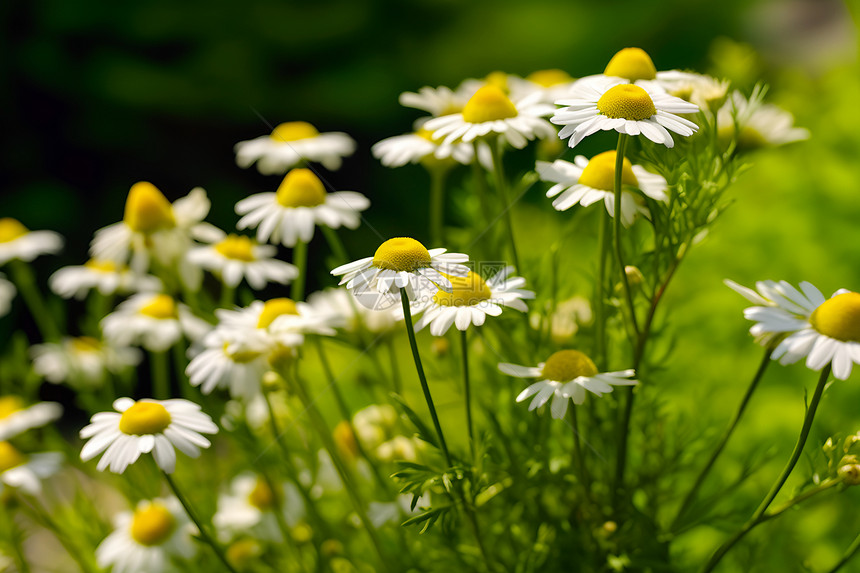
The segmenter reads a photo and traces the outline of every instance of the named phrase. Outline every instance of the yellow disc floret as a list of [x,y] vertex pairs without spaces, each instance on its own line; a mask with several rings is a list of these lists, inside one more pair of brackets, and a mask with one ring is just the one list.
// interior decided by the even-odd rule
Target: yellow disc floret
[[[595,189],[606,191],[614,191],[614,182],[616,157],[616,151],[607,151],[597,155],[590,159],[579,178],[578,183]],[[638,181],[632,170],[632,166],[629,160],[624,157],[622,171],[622,184],[634,186],[638,186]]]
[[323,204],[326,199],[325,187],[318,177],[310,170],[305,168],[298,168],[292,170],[287,174],[277,190],[276,195],[277,202],[284,207],[313,207]]
[[431,258],[427,249],[417,240],[406,237],[399,237],[387,240],[376,250],[372,263],[376,268],[398,271],[410,272],[430,266]]
[[542,376],[549,380],[560,382],[567,382],[581,376],[590,377],[596,375],[598,371],[595,365],[589,357],[583,353],[575,350],[561,350],[551,355],[546,361],[542,370]]
[[173,532],[176,525],[176,520],[167,508],[157,503],[152,503],[135,511],[133,517],[130,529],[131,538],[141,545],[148,546],[160,545],[168,539]]
[[480,123],[499,120],[516,117],[518,113],[516,107],[500,88],[494,85],[485,85],[477,90],[464,107],[462,113],[464,121],[471,123]]
[[264,480],[258,478],[254,487],[248,495],[248,500],[249,504],[263,511],[273,508],[276,502],[276,497],[274,492]]
[[814,329],[824,335],[834,339],[846,342],[860,342],[860,293],[849,292],[837,295],[827,300],[814,310],[810,318],[810,322]]
[[4,396],[0,398],[0,420],[4,419],[21,410],[24,409],[24,403],[18,396]]
[[166,429],[171,423],[171,416],[164,406],[156,402],[144,401],[138,401],[126,410],[123,413],[120,419],[119,426],[120,431],[129,435],[146,435],[159,433]]
[[112,273],[116,272],[120,269],[117,264],[111,261],[105,260],[89,259],[84,265],[85,268],[98,272],[108,273]]
[[568,83],[573,81],[570,75],[565,71],[558,69],[548,69],[536,71],[528,75],[525,79],[543,87],[551,87],[562,84]]
[[165,294],[160,294],[150,298],[150,302],[140,308],[139,312],[143,315],[162,320],[173,319],[178,316],[176,304],[173,298]]
[[254,242],[248,237],[231,234],[215,245],[214,248],[217,252],[227,258],[247,262],[251,262],[256,260],[253,250],[254,248]]
[[26,460],[24,455],[8,442],[2,441],[0,444],[0,474],[8,470],[23,464]]
[[440,289],[433,297],[434,302],[442,306],[470,306],[478,304],[483,301],[489,300],[492,296],[492,292],[481,276],[470,270],[466,277],[451,276],[445,275],[450,281],[453,287],[451,292],[446,292]]
[[98,352],[102,346],[99,340],[88,336],[73,337],[69,342],[73,350],[80,353],[91,353]]
[[10,242],[23,236],[29,232],[27,228],[16,219],[7,217],[0,219],[0,243]]
[[124,222],[134,231],[144,233],[150,233],[160,230],[175,227],[175,219],[171,204],[161,192],[151,183],[143,181],[132,185],[125,205]]
[[605,68],[604,75],[624,78],[631,81],[642,80],[652,80],[656,78],[656,69],[650,56],[643,50],[639,48],[625,48],[616,53]]
[[314,138],[320,134],[315,127],[309,123],[301,121],[287,122],[279,124],[272,132],[270,137],[273,141],[285,143],[305,139]]
[[276,318],[282,315],[299,315],[296,304],[292,299],[286,298],[275,298],[264,303],[263,309],[258,320],[257,327],[261,329],[268,328]]
[[606,91],[597,102],[597,108],[601,114],[614,119],[618,118],[630,120],[642,120],[647,119],[656,114],[656,108],[649,94],[641,87],[629,84],[622,84],[613,87]]

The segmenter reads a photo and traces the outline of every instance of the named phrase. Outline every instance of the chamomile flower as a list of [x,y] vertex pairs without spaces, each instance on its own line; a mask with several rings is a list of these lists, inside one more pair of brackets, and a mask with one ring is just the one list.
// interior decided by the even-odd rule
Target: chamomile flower
[[782,145],[807,139],[811,136],[807,129],[795,127],[792,114],[772,104],[763,104],[764,90],[758,86],[748,100],[739,92],[734,90],[729,100],[719,110],[717,114],[718,137],[725,146],[734,138],[739,149],[747,151],[764,147]]
[[449,276],[452,286],[451,292],[439,290],[429,299],[415,303],[414,313],[423,312],[422,316],[414,323],[416,332],[429,324],[431,334],[435,336],[443,336],[453,324],[458,330],[466,331],[470,325],[480,326],[484,323],[487,316],[499,316],[505,306],[523,312],[529,311],[523,299],[534,299],[535,293],[521,288],[526,283],[524,278],[511,276],[514,270],[513,266],[507,266],[486,281],[479,275],[471,270],[465,277]]
[[521,402],[534,395],[529,411],[544,406],[552,397],[551,412],[553,418],[562,419],[567,411],[569,399],[577,405],[584,403],[587,391],[599,396],[613,391],[613,386],[622,385],[637,385],[638,381],[630,379],[634,374],[634,370],[600,373],[589,357],[583,353],[575,350],[561,350],[553,354],[544,362],[534,367],[521,366],[507,363],[499,363],[499,370],[508,375],[521,378],[541,378],[541,380],[529,386],[517,396],[516,401]]
[[254,139],[237,143],[235,147],[237,165],[242,168],[246,168],[256,162],[258,171],[263,175],[284,174],[295,165],[307,162],[320,162],[327,170],[338,170],[341,166],[343,158],[353,154],[356,147],[355,141],[345,133],[337,132],[319,133],[315,127],[309,123],[300,121],[282,123],[274,128],[271,134],[258,137]]
[[669,130],[687,137],[699,130],[696,124],[675,114],[685,114],[699,112],[696,105],[649,87],[611,80],[607,81],[578,83],[572,90],[570,98],[557,101],[557,105],[567,106],[556,111],[550,122],[564,126],[559,133],[560,138],[569,140],[568,145],[573,148],[584,138],[598,131],[615,130],[622,134],[643,135],[654,142],[671,148],[675,145]]
[[139,349],[127,347],[114,347],[92,337],[81,336],[79,337],[67,337],[58,343],[46,343],[32,346],[30,350],[34,371],[48,381],[55,384],[66,383],[75,388],[84,389],[101,388],[110,374],[117,374],[138,364],[142,358]]
[[90,256],[99,262],[108,261],[122,265],[129,264],[134,272],[144,274],[150,267],[150,259],[155,258],[161,265],[174,269],[186,285],[196,286],[202,277],[198,266],[182,264],[185,255],[195,239],[207,239],[220,232],[213,226],[203,222],[210,209],[211,204],[203,188],[195,188],[186,196],[171,204],[161,192],[151,183],[142,181],[131,186],[126,203],[123,221],[108,226],[97,231],[90,247]]
[[213,523],[223,538],[230,539],[235,536],[252,530],[257,538],[275,541],[279,539],[280,534],[274,512],[281,512],[287,525],[291,527],[296,525],[304,518],[305,512],[304,504],[298,491],[292,484],[286,484],[275,492],[262,477],[249,473],[243,473],[232,480],[229,492],[219,496],[217,510],[213,518]]
[[4,493],[5,486],[15,488],[31,495],[38,495],[42,491],[41,480],[56,474],[59,470],[63,456],[58,452],[37,453],[28,455],[24,454],[8,442],[0,440],[0,496]]
[[676,70],[657,73],[656,83],[660,86],[670,95],[677,97],[694,104],[701,110],[713,114],[721,107],[726,100],[729,84],[728,80],[722,80],[706,75]]
[[434,88],[427,86],[421,88],[417,92],[405,92],[400,94],[399,103],[403,106],[425,111],[436,117],[461,112],[476,88],[466,85],[453,90],[445,86],[441,86]]
[[787,282],[762,281],[757,283],[755,291],[726,280],[728,286],[755,304],[744,311],[744,317],[757,323],[750,328],[750,332],[761,344],[771,345],[779,341],[770,357],[782,364],[792,364],[806,357],[806,367],[817,371],[831,363],[834,377],[843,381],[851,375],[853,364],[860,364],[860,293],[840,289],[827,300],[817,288],[807,282],[799,283],[800,291]]
[[274,258],[277,254],[277,247],[270,245],[261,245],[247,237],[233,234],[223,234],[217,241],[208,246],[192,248],[188,255],[188,261],[218,274],[225,285],[234,289],[245,278],[251,287],[258,290],[263,289],[269,283],[287,284],[297,277],[299,272],[295,265]]
[[553,110],[551,106],[541,103],[540,93],[535,92],[514,103],[500,88],[488,83],[476,91],[466,104],[461,112],[434,118],[426,122],[423,127],[433,133],[433,140],[441,140],[443,144],[452,144],[461,141],[467,143],[488,135],[498,135],[515,148],[523,148],[530,139],[555,137],[555,129],[543,116],[549,115]]
[[133,272],[128,266],[107,260],[99,260],[91,259],[83,265],[63,267],[55,272],[49,279],[49,286],[53,292],[64,298],[84,299],[91,289],[95,289],[102,295],[122,294],[141,291],[154,291],[162,288],[162,283],[157,277]]
[[218,429],[209,416],[202,412],[199,405],[184,399],[173,399],[161,401],[149,399],[135,401],[129,398],[119,398],[112,404],[116,412],[103,412],[95,414],[88,425],[80,431],[80,438],[89,440],[81,450],[81,460],[87,461],[104,452],[97,466],[98,471],[109,469],[114,473],[123,473],[128,466],[136,461],[142,453],[152,453],[156,463],[165,473],[171,473],[175,470],[176,455],[174,447],[193,458],[199,457],[200,448],[208,448],[211,444],[202,434],[216,434]]
[[465,165],[470,164],[474,156],[473,146],[465,143],[444,144],[432,139],[432,132],[422,128],[412,133],[387,138],[374,144],[371,150],[374,156],[381,161],[384,166],[393,168],[411,164],[421,163],[430,169],[439,166],[453,166],[456,162]]
[[327,193],[321,180],[309,169],[294,169],[287,174],[276,192],[255,194],[238,202],[235,209],[238,215],[243,215],[237,224],[237,229],[257,228],[257,239],[261,242],[281,243],[291,248],[299,241],[306,243],[312,239],[316,225],[324,225],[333,229],[343,226],[352,229],[358,228],[360,221],[360,212],[366,210],[371,202],[362,194],[350,191]]
[[447,276],[465,277],[470,269],[462,264],[468,260],[467,255],[456,253],[447,253],[445,248],[427,250],[420,242],[412,238],[400,237],[387,240],[377,249],[373,257],[364,258],[335,268],[331,272],[334,276],[343,275],[339,284],[346,284],[346,288],[351,290],[360,302],[369,308],[382,308],[388,306],[399,300],[399,289],[405,288],[409,300],[415,300],[418,293],[428,296],[440,289],[449,293],[454,288]]
[[307,301],[316,310],[319,315],[327,315],[331,317],[328,323],[333,327],[342,329],[348,333],[356,333],[364,329],[374,334],[384,334],[392,331],[400,320],[395,309],[374,310],[357,303],[355,299],[346,288],[328,288],[309,295]]
[[[572,163],[562,160],[557,160],[552,163],[537,161],[537,172],[542,180],[556,183],[547,192],[547,197],[555,197],[552,204],[557,211],[564,211],[578,204],[585,207],[602,200],[610,216],[614,216],[615,209],[614,183],[616,156],[616,151],[606,151],[590,159],[578,155]],[[637,212],[649,217],[648,209],[639,203],[637,195],[629,190],[630,187],[638,188],[647,196],[657,201],[667,201],[667,182],[662,176],[652,173],[624,158],[622,170],[622,185],[628,189],[622,189],[621,200],[621,221],[626,226],[631,225]]]
[[558,69],[546,69],[533,72],[524,78],[516,76],[509,76],[507,81],[511,98],[515,100],[521,99],[536,92],[540,94],[540,103],[552,104],[557,100],[568,96],[574,83],[574,79],[565,71]]
[[43,426],[60,418],[63,411],[62,406],[55,402],[41,402],[27,406],[19,397],[10,395],[0,397],[0,441],[4,441],[14,437],[28,430]]
[[63,245],[63,240],[60,235],[52,231],[30,231],[15,218],[0,218],[0,266],[14,259],[30,262],[42,254],[54,254],[60,251]]
[[106,339],[116,346],[127,346],[139,344],[148,350],[157,352],[166,350],[178,341],[183,335],[194,342],[212,328],[209,324],[196,316],[183,304],[178,302],[169,295],[152,293],[141,293],[133,296],[119,305],[116,310],[103,318],[101,322],[101,327]]
[[96,563],[102,568],[109,568],[114,573],[165,573],[179,570],[171,563],[175,557],[190,559],[196,554],[196,547],[191,536],[196,532],[196,527],[189,522],[177,498],[141,500],[133,511],[122,512],[114,517],[114,529],[95,550]]
[[13,283],[5,279],[4,275],[0,274],[0,318],[8,313],[11,306],[11,302],[14,298],[17,292]]

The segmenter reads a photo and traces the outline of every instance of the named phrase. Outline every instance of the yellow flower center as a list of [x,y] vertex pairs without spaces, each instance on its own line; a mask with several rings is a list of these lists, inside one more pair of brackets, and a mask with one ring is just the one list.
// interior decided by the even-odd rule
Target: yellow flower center
[[518,113],[516,107],[500,88],[494,85],[488,84],[478,89],[465,105],[462,112],[464,121],[471,123],[480,123],[516,117]]
[[0,219],[0,243],[10,242],[28,233],[28,229],[16,219],[7,217]]
[[596,375],[598,371],[595,365],[589,357],[583,353],[575,350],[561,350],[550,356],[546,361],[542,370],[542,376],[549,380],[561,382],[568,382],[580,376],[584,376],[588,377]]
[[171,422],[171,416],[164,406],[158,403],[145,401],[138,401],[124,412],[120,418],[119,427],[120,431],[129,435],[139,435],[156,434],[161,432],[168,427]]
[[276,318],[282,315],[299,315],[296,304],[292,299],[286,298],[275,298],[264,303],[263,309],[258,320],[257,328],[262,329],[268,328]]
[[160,545],[170,537],[176,525],[176,520],[167,508],[159,504],[153,503],[142,509],[138,509],[134,513],[130,530],[131,538],[141,545],[148,546]]
[[124,221],[133,231],[144,233],[150,233],[175,226],[175,220],[171,204],[161,192],[151,183],[142,181],[134,184],[130,189],[125,206]]
[[315,127],[309,123],[301,121],[287,122],[279,124],[272,132],[270,137],[273,141],[283,143],[316,137],[320,134]]
[[2,441],[4,442],[0,442],[0,473],[1,473],[25,463],[26,457],[8,442]]
[[814,310],[810,318],[810,322],[814,329],[824,335],[837,340],[848,342],[860,342],[860,293],[850,292],[841,294],[827,300]]
[[421,137],[429,141],[433,142],[432,136],[433,132],[424,128],[420,128],[414,132],[417,136]]
[[177,308],[174,299],[168,295],[160,294],[153,297],[150,302],[142,307],[139,312],[143,315],[158,319],[173,319],[177,317]]
[[[617,156],[615,151],[607,151],[597,155],[590,159],[579,178],[578,183],[595,189],[606,191],[613,191],[614,187],[615,165]],[[624,157],[622,171],[622,183],[627,185],[638,186],[638,181],[633,172],[631,162]]]
[[24,403],[18,396],[5,396],[0,398],[0,420],[4,419],[21,410],[24,409]]
[[240,570],[245,570],[253,560],[257,558],[261,553],[261,549],[260,545],[256,540],[249,538],[245,538],[231,544],[226,551],[226,556],[229,562],[235,567]]
[[324,203],[326,199],[325,187],[318,177],[310,170],[305,168],[298,168],[292,170],[287,174],[277,190],[276,194],[277,202],[284,207],[313,207]]
[[649,94],[641,87],[630,84],[622,84],[613,87],[606,91],[597,102],[597,108],[601,114],[613,119],[620,118],[630,120],[644,120],[656,114],[656,108]]
[[414,239],[406,237],[400,237],[387,240],[376,250],[372,263],[376,268],[398,271],[410,272],[430,266],[431,260],[429,252],[421,243]]
[[642,80],[652,80],[656,78],[656,69],[650,56],[643,50],[639,48],[625,48],[616,53],[612,58],[604,70],[604,74],[608,76],[619,77],[627,79],[631,81]]
[[97,352],[101,349],[101,345],[100,341],[92,337],[86,336],[72,338],[70,341],[70,345],[75,352],[86,353],[90,353]]
[[110,273],[116,272],[118,270],[118,266],[114,262],[103,260],[90,259],[83,265],[88,269],[99,272]]
[[268,510],[274,507],[276,500],[274,492],[272,490],[264,480],[258,478],[258,479],[254,487],[248,496],[248,502],[253,506],[262,511]]
[[564,71],[559,69],[548,69],[534,72],[525,77],[527,80],[544,87],[550,87],[566,83],[572,82],[571,76]]
[[228,350],[230,343],[228,342],[223,345],[223,352],[234,362],[242,364],[250,362],[256,359],[260,356],[260,352],[249,350],[240,349],[240,350],[233,352],[229,352]]
[[248,237],[231,234],[214,246],[215,250],[220,254],[229,259],[233,259],[245,262],[251,262],[256,260],[253,252],[254,242]]
[[450,293],[439,290],[433,297],[434,302],[442,306],[470,306],[475,305],[492,297],[492,292],[480,275],[473,272],[469,271],[466,277],[451,276],[445,275],[450,281],[453,287]]

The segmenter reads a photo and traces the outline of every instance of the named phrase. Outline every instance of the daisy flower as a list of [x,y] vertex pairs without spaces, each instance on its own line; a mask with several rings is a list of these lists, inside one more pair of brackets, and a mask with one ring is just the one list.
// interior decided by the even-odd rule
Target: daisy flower
[[427,86],[421,88],[417,92],[405,92],[400,94],[399,103],[403,106],[425,111],[436,117],[460,112],[464,107],[477,88],[465,85],[453,90],[445,86],[434,88]]
[[541,95],[537,91],[514,103],[500,88],[488,83],[476,91],[466,104],[461,112],[434,118],[426,122],[423,127],[432,132],[434,140],[442,140],[442,144],[451,144],[461,141],[467,143],[491,134],[496,134],[516,148],[523,148],[531,139],[555,137],[555,130],[549,122],[542,117],[552,113],[552,107],[540,102]]
[[50,477],[58,472],[63,458],[62,454],[58,452],[50,452],[27,455],[23,454],[8,442],[0,440],[0,495],[4,494],[5,486],[19,489],[30,495],[39,495],[42,489],[41,480]]
[[634,375],[634,370],[600,373],[590,358],[583,353],[575,350],[561,350],[551,355],[546,361],[534,367],[521,366],[507,363],[499,363],[499,370],[508,375],[521,378],[541,378],[541,380],[529,386],[517,396],[516,401],[521,402],[534,395],[529,411],[544,406],[552,397],[551,412],[553,418],[562,419],[567,411],[569,398],[573,400],[574,404],[579,405],[584,402],[587,391],[599,396],[613,391],[613,386],[622,385],[637,385],[638,381],[629,379]]
[[283,514],[285,522],[291,527],[295,526],[304,518],[305,512],[304,505],[298,490],[291,484],[286,484],[276,493],[262,477],[249,473],[243,473],[232,480],[229,492],[219,496],[216,513],[213,517],[213,524],[225,540],[253,529],[255,538],[271,541],[278,541],[280,534],[274,512],[279,511]]
[[234,148],[237,165],[242,168],[246,168],[256,162],[258,171],[263,175],[284,174],[294,165],[306,162],[319,162],[328,170],[338,170],[341,166],[343,157],[351,156],[357,147],[355,141],[345,133],[339,132],[319,133],[315,127],[309,123],[300,121],[282,123],[274,128],[271,134],[258,137],[254,139],[237,143]]
[[64,298],[84,299],[91,289],[95,289],[102,295],[122,294],[141,291],[152,291],[162,289],[162,283],[157,277],[133,272],[128,266],[110,261],[91,259],[83,265],[63,267],[55,272],[49,279],[49,286],[53,292]]
[[142,293],[133,296],[119,305],[116,310],[103,318],[101,322],[101,327],[105,337],[110,343],[120,347],[138,344],[149,350],[157,352],[167,350],[184,335],[193,341],[198,339],[211,329],[210,324],[197,317],[183,304],[177,302],[167,294]]
[[89,336],[66,337],[59,343],[47,343],[32,346],[30,350],[34,371],[49,382],[56,384],[67,383],[76,388],[85,389],[101,388],[109,375],[119,373],[126,369],[137,365],[141,359],[141,352],[135,348],[123,347],[114,347]]
[[706,75],[675,70],[658,73],[655,82],[660,86],[670,95],[677,97],[694,104],[704,111],[715,113],[723,104],[726,100],[729,84],[728,80],[722,80]]
[[188,261],[218,274],[225,285],[234,289],[245,278],[251,287],[258,290],[265,288],[268,282],[287,284],[300,275],[295,265],[274,258],[277,254],[277,247],[270,245],[261,245],[247,237],[233,234],[223,234],[218,241],[208,246],[192,248],[188,255]]
[[536,92],[540,94],[540,102],[550,104],[561,98],[568,96],[575,80],[565,71],[558,69],[547,69],[533,72],[524,78],[513,76],[508,77],[508,87],[513,100],[521,99]]
[[60,251],[63,245],[63,240],[60,235],[52,231],[30,231],[15,218],[0,218],[0,266],[12,260],[17,259],[28,262],[43,254],[54,254]]
[[196,287],[203,276],[197,266],[181,264],[194,239],[209,239],[221,232],[217,228],[203,221],[209,211],[211,204],[204,190],[199,187],[195,188],[186,196],[171,204],[161,192],[151,183],[142,181],[132,185],[126,201],[123,221],[98,230],[90,246],[90,256],[97,261],[109,261],[122,265],[129,264],[135,273],[144,274],[150,267],[150,257],[154,257],[160,264],[175,269],[186,285]]
[[346,288],[329,288],[315,292],[308,296],[307,302],[315,309],[319,315],[330,315],[329,325],[335,328],[340,328],[349,333],[355,333],[364,330],[374,334],[383,334],[393,331],[399,320],[395,309],[377,310],[370,309],[357,303]]
[[455,162],[465,165],[471,164],[474,154],[473,146],[465,143],[443,144],[432,139],[432,132],[422,128],[413,133],[387,138],[376,143],[371,149],[373,155],[386,167],[399,167],[409,164],[421,163],[430,169],[440,165],[452,166]]
[[99,472],[109,468],[112,473],[123,473],[128,466],[136,461],[142,453],[152,453],[157,465],[166,473],[172,473],[175,468],[176,456],[174,447],[193,458],[199,457],[200,448],[208,448],[211,444],[201,433],[214,434],[219,430],[209,416],[202,412],[199,405],[184,399],[173,399],[162,401],[147,399],[135,401],[129,398],[119,398],[112,405],[117,412],[103,412],[95,414],[88,425],[80,431],[80,438],[89,440],[81,450],[81,459],[85,462],[104,452],[97,466]]
[[336,229],[342,226],[352,229],[358,228],[360,221],[360,212],[366,210],[371,202],[362,194],[350,191],[327,193],[321,180],[309,169],[294,169],[287,174],[276,192],[255,194],[238,202],[235,208],[237,214],[243,215],[237,224],[238,230],[257,227],[257,239],[261,242],[281,243],[285,246],[292,247],[299,241],[306,243],[312,239],[316,224]]
[[616,80],[610,81],[578,83],[573,89],[570,98],[557,101],[557,105],[567,106],[556,111],[550,122],[563,126],[558,136],[563,139],[570,137],[568,145],[573,148],[585,137],[602,130],[615,130],[622,134],[635,135],[641,134],[654,142],[671,148],[675,145],[669,130],[687,137],[699,130],[696,124],[675,114],[695,113],[699,111],[696,105],[653,89]]
[[102,568],[109,569],[114,573],[163,573],[167,571],[175,571],[172,561],[174,557],[189,559],[197,552],[192,536],[196,531],[196,527],[188,521],[177,498],[141,500],[133,512],[127,511],[116,515],[113,521],[115,528],[101,543],[95,550],[96,563]]
[[391,306],[399,300],[399,288],[405,288],[409,299],[415,300],[418,293],[429,295],[440,289],[450,293],[453,287],[447,276],[467,276],[469,268],[461,264],[468,260],[467,255],[456,253],[446,253],[446,249],[442,248],[428,250],[419,242],[412,238],[400,237],[387,240],[377,249],[373,257],[364,258],[335,268],[330,273],[336,276],[343,275],[339,284],[346,284],[346,288],[352,290],[357,299],[368,308],[383,308],[386,304]]
[[809,130],[803,128],[793,127],[794,119],[792,114],[772,104],[763,104],[764,90],[758,86],[748,100],[739,91],[733,91],[730,99],[719,110],[717,114],[718,137],[725,147],[734,138],[739,149],[747,151],[764,147],[782,145],[810,138]]
[[[565,211],[577,204],[585,207],[602,200],[610,216],[614,216],[615,210],[614,181],[615,175],[616,150],[601,153],[589,160],[582,156],[577,156],[573,163],[558,159],[552,163],[538,161],[536,165],[537,172],[542,180],[556,183],[547,192],[547,197],[555,197],[552,204],[557,211]],[[624,157],[622,171],[622,186],[639,188],[646,196],[657,201],[667,201],[667,182],[662,176],[651,173]],[[648,209],[637,201],[637,194],[627,189],[622,189],[621,200],[621,211],[622,223],[626,226],[631,225],[637,212],[649,217]]]
[[28,406],[17,396],[8,395],[0,397],[0,441],[4,441],[16,436],[30,429],[41,427],[60,418],[63,411],[62,406],[55,402],[41,402]]
[[14,298],[17,292],[13,283],[5,279],[4,275],[0,274],[0,318],[8,313],[11,306],[11,302]]
[[509,307],[526,313],[528,309],[523,299],[533,299],[536,293],[519,288],[525,285],[525,278],[511,276],[514,270],[513,266],[508,266],[486,281],[472,270],[465,277],[449,276],[452,287],[451,292],[439,290],[428,300],[415,303],[414,313],[423,312],[422,316],[414,323],[416,332],[429,325],[431,334],[435,336],[443,336],[453,324],[458,330],[466,331],[470,325],[481,326],[487,317],[501,315],[503,307]]
[[782,364],[792,364],[805,357],[807,367],[816,371],[831,363],[834,377],[843,381],[850,376],[854,364],[860,364],[860,293],[840,289],[827,300],[818,289],[808,282],[801,282],[798,289],[786,282],[763,281],[756,283],[756,291],[730,281],[726,281],[726,285],[757,305],[744,310],[744,317],[757,323],[750,328],[750,332],[763,346],[779,341],[770,357]]

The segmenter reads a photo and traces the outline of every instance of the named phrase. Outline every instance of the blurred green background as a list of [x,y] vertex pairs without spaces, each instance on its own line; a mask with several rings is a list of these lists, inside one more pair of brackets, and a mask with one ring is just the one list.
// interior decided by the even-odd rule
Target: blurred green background
[[[274,190],[280,180],[234,166],[233,144],[269,132],[269,126],[291,120],[308,120],[322,131],[346,131],[358,141],[358,152],[327,178],[336,188],[362,191],[374,202],[366,217],[384,235],[425,233],[426,177],[418,166],[388,171],[369,155],[372,143],[409,130],[420,113],[397,105],[398,93],[427,85],[450,85],[497,70],[523,74],[557,66],[576,76],[600,72],[614,52],[629,45],[647,49],[658,69],[689,68],[727,77],[748,88],[761,79],[772,86],[769,99],[794,113],[798,124],[813,132],[809,141],[751,155],[752,167],[728,193],[735,203],[683,265],[667,296],[662,321],[674,334],[673,350],[660,384],[670,415],[716,436],[732,413],[760,357],[741,314],[746,302],[721,284],[724,277],[748,285],[763,279],[809,280],[828,295],[838,288],[860,289],[860,68],[857,61],[856,6],[832,0],[690,2],[685,0],[592,2],[454,0],[403,2],[376,0],[205,2],[126,2],[37,0],[0,4],[3,35],[0,93],[4,120],[0,216],[19,217],[30,229],[56,229],[69,239],[63,256],[39,263],[41,276],[62,265],[82,263],[93,230],[119,220],[128,187],[137,180],[150,180],[173,200],[202,185],[214,200],[210,221],[228,230],[235,224],[234,202],[249,194]],[[753,451],[771,460],[740,496],[752,507],[783,463],[803,416],[803,392],[816,378],[801,365],[770,370],[721,468],[724,480],[738,473],[731,459]],[[792,520],[791,528],[758,532],[771,548],[804,537],[801,556],[788,549],[778,565],[788,571],[816,570],[834,561],[860,528],[857,492],[846,493],[847,507]],[[832,434],[860,431],[860,373],[831,386],[810,440],[810,451]],[[542,258],[541,247],[564,230],[567,214],[555,213],[536,186],[518,207],[515,218],[529,261]],[[724,535],[716,530],[698,530],[677,548],[681,562],[697,562]],[[349,235],[349,253],[357,258],[371,253],[379,239],[365,227]],[[563,296],[590,292],[579,269],[562,274]],[[311,245],[311,257],[324,251],[319,239]],[[313,285],[329,284],[322,269]],[[528,277],[537,291],[541,281]]]

